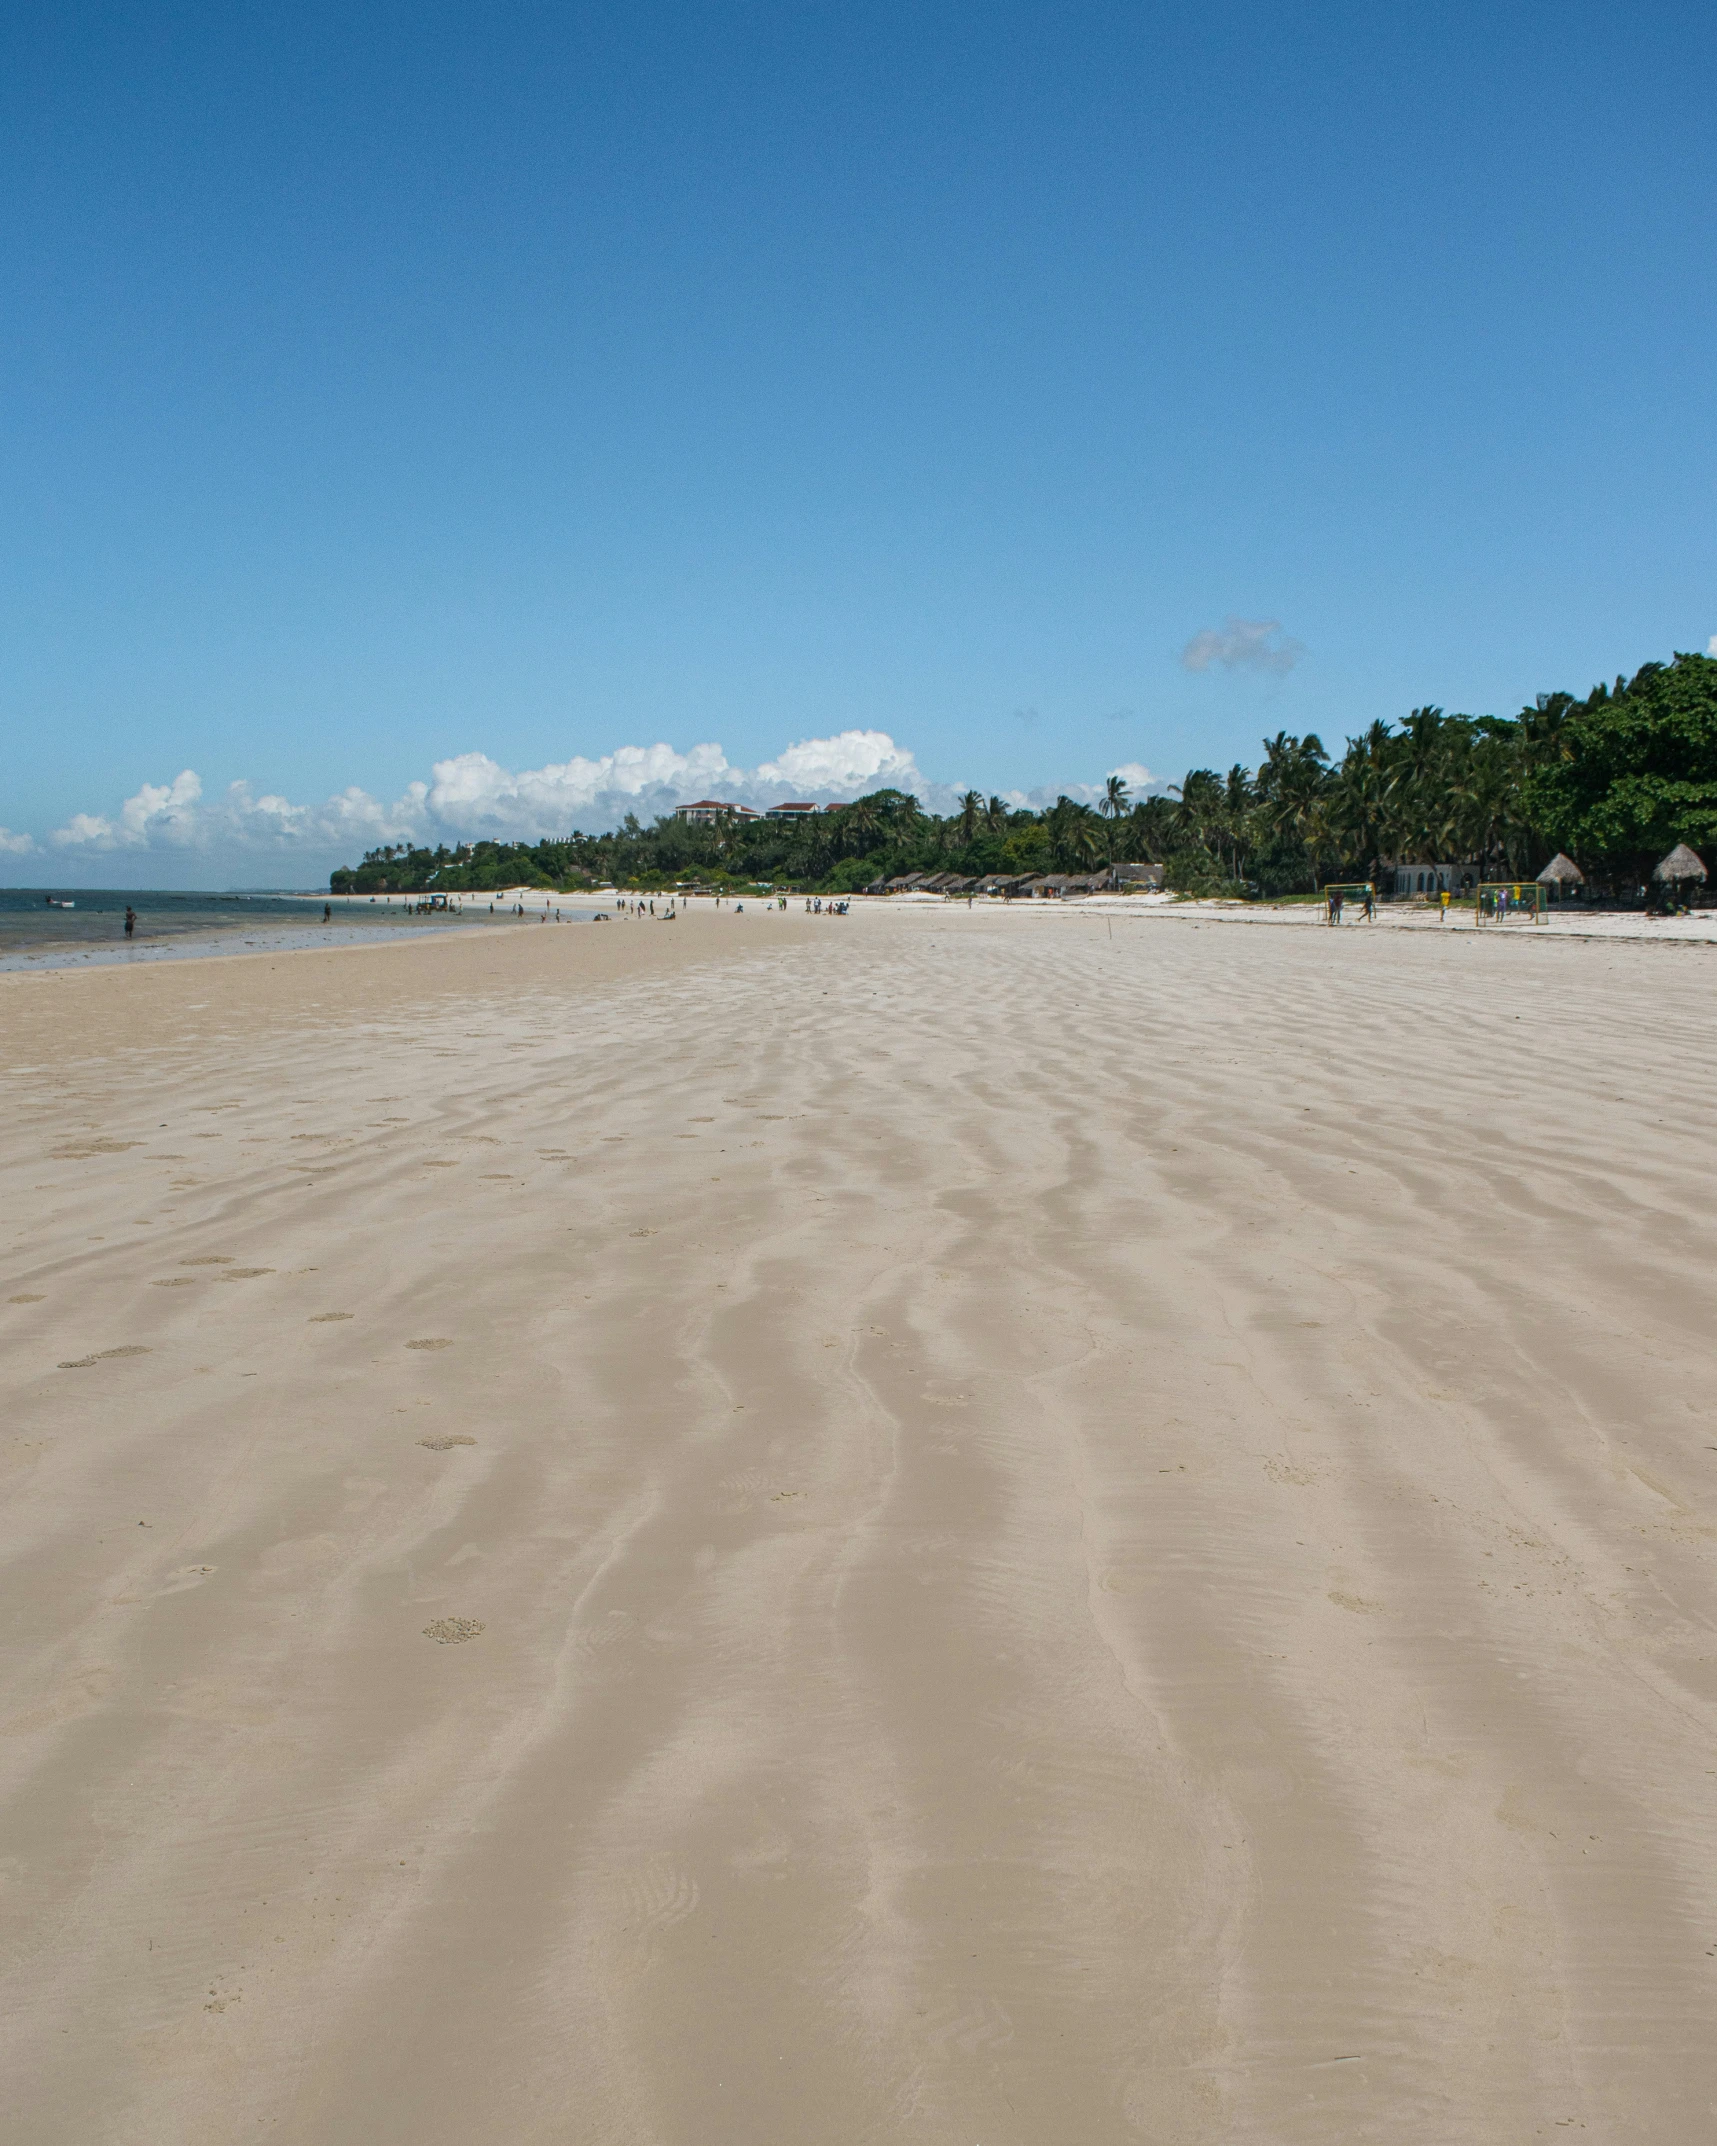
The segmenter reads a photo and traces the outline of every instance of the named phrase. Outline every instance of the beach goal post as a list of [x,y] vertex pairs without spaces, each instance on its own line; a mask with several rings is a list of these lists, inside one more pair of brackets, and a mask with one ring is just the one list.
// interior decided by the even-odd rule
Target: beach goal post
[[1326,921],[1331,925],[1363,921],[1375,911],[1375,889],[1372,883],[1328,883],[1321,889],[1326,911]]
[[1482,926],[1498,923],[1517,922],[1543,923],[1547,921],[1548,889],[1533,879],[1523,881],[1481,883],[1475,893],[1475,923]]

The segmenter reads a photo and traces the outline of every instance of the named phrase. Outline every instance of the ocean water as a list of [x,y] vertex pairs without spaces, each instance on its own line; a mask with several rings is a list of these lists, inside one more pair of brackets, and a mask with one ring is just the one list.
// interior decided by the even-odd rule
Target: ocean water
[[[210,953],[364,943],[383,933],[499,928],[522,921],[510,916],[494,916],[474,898],[462,917],[445,911],[415,916],[400,902],[334,902],[332,922],[322,922],[322,899],[264,893],[226,894],[56,887],[52,889],[0,889],[0,970],[89,964],[132,963]],[[582,921],[592,913],[586,905],[574,910],[562,903],[559,910],[565,921]],[[135,936],[127,942],[123,927],[126,907],[137,912]],[[70,907],[49,905],[48,893]]]

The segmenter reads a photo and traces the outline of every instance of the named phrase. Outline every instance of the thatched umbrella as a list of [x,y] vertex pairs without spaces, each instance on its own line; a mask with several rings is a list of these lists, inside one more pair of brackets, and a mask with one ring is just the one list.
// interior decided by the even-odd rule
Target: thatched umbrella
[[1680,843],[1653,868],[1653,879],[1667,883],[1707,880],[1708,875],[1704,863],[1690,847]]
[[1564,853],[1558,852],[1537,876],[1538,883],[1549,886],[1584,884],[1584,875],[1576,864]]

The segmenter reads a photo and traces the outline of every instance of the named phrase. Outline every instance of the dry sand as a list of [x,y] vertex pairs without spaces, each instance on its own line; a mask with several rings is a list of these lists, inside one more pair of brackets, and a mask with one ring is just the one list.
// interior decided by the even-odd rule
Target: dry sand
[[1054,2146],[1703,2140],[1717,2115],[1717,1452],[1711,1311],[1713,955],[1701,950],[918,911],[823,922],[760,914],[0,982],[5,1045],[1,2063],[11,2137],[32,2146],[847,2146]]

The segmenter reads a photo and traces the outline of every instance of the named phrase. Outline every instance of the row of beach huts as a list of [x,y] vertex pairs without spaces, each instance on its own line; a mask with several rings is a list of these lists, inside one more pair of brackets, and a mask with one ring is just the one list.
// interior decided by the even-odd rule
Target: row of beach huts
[[1066,898],[1104,892],[1161,892],[1164,882],[1164,867],[1159,864],[1128,864],[1111,865],[1087,874],[992,874],[969,878],[956,873],[914,873],[873,881],[862,890],[868,895],[923,893],[968,897],[1031,898]]

